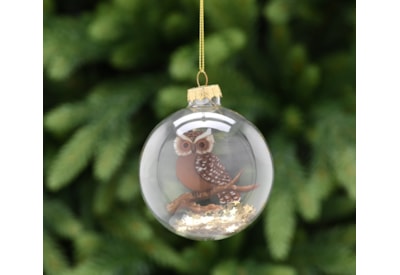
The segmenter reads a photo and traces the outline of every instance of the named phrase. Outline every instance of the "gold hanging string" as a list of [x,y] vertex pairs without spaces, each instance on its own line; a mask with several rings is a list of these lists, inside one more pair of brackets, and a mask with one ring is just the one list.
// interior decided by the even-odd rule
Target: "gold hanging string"
[[208,77],[205,71],[205,59],[204,38],[204,0],[200,0],[200,5],[199,26],[199,70],[196,77],[197,82],[198,86],[202,86],[200,84],[200,77],[203,76],[205,80],[205,85],[209,84],[208,83]]
[[[204,0],[200,0],[200,7],[199,30],[199,70],[196,77],[198,87],[194,88],[188,89],[187,94],[187,98],[188,102],[192,102],[198,100],[218,98],[222,97],[222,93],[220,87],[216,84],[208,86],[208,77],[205,71],[205,63],[204,28]],[[200,78],[204,79],[204,84],[200,84]]]

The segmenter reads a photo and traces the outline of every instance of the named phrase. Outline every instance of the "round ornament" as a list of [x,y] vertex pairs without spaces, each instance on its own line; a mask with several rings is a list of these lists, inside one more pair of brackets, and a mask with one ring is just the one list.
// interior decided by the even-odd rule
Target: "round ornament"
[[271,154],[263,137],[256,127],[239,114],[220,105],[221,91],[218,85],[204,85],[188,90],[188,106],[167,117],[153,130],[146,142],[142,152],[140,164],[140,181],[142,194],[146,203],[158,221],[171,231],[181,236],[196,240],[217,240],[226,238],[245,229],[261,214],[266,203],[272,186],[273,168]]

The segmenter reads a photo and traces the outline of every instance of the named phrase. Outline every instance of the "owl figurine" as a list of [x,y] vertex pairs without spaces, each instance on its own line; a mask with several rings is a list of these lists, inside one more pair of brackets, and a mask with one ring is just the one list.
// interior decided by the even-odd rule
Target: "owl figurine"
[[[208,191],[218,186],[229,184],[232,180],[232,179],[218,157],[212,153],[215,140],[210,128],[205,131],[197,130],[192,130],[176,137],[174,141],[174,147],[175,151],[178,156],[176,163],[176,176],[183,185],[192,191],[199,192]],[[223,204],[240,201],[240,194],[233,190],[232,190],[218,192],[217,194],[220,204]]]

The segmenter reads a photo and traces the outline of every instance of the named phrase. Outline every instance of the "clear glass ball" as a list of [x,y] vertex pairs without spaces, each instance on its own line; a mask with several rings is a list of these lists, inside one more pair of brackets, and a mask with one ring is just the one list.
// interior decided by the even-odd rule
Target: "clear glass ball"
[[270,152],[263,137],[256,127],[239,114],[221,106],[218,98],[191,101],[187,108],[178,111],[160,122],[148,137],[142,152],[140,166],[140,181],[142,194],[147,205],[158,220],[169,230],[181,236],[196,240],[217,240],[226,238],[245,229],[261,214],[266,203],[272,186],[273,176],[273,166]]

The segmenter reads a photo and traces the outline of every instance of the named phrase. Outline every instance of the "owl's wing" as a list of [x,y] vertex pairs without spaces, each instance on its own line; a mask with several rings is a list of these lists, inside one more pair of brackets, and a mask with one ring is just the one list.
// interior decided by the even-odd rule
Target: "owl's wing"
[[195,164],[195,168],[197,172],[203,180],[216,185],[224,185],[229,183],[232,179],[226,171],[225,167],[217,156],[211,153],[207,153],[205,154],[200,154],[196,156]]
[[[210,183],[217,185],[224,185],[230,183],[232,179],[226,171],[225,167],[217,156],[211,153],[206,153],[208,154],[197,155],[195,162],[195,169],[202,179]],[[221,204],[225,204],[229,202],[240,201],[241,197],[239,193],[235,191],[231,190],[225,190],[218,193],[217,195]]]

